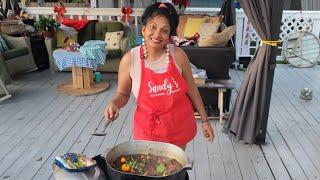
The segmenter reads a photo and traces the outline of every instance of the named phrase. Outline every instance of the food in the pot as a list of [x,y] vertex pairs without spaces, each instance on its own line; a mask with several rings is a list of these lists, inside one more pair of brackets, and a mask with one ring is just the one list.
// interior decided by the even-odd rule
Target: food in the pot
[[182,167],[182,166],[177,160],[166,157],[159,156],[151,154],[146,155],[144,154],[132,154],[134,155],[129,155],[118,157],[111,165],[113,168],[123,172],[141,175],[148,176],[165,176],[173,174],[179,171]]

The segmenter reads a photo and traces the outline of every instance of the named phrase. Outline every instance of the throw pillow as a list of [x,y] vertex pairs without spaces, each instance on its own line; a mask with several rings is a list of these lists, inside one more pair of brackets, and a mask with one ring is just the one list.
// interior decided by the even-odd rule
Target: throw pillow
[[[62,48],[67,47],[68,44],[71,43],[77,42],[77,34],[67,38],[66,34],[62,31],[61,30],[57,30],[56,33],[57,42],[57,46],[58,48]],[[65,41],[66,39],[66,43]]]
[[219,23],[223,22],[223,17],[225,17],[221,15],[217,16],[209,16],[207,15],[203,17],[203,22],[206,23]]
[[190,15],[183,15],[179,16],[179,22],[176,32],[178,37],[183,38],[184,36],[185,28],[187,21],[189,17],[196,18],[200,18],[201,20],[202,16],[203,15],[194,15],[188,14]]
[[184,33],[184,37],[189,38],[193,37],[196,33],[199,33],[200,26],[202,22],[202,18],[188,18],[185,29]]
[[185,29],[188,18],[196,18],[203,19],[205,17],[204,23],[215,23],[222,22],[223,18],[223,16],[213,16],[194,14],[186,14],[184,15],[179,16],[179,23],[177,28],[177,32],[176,32],[178,37],[183,38],[184,36]]
[[220,23],[219,22],[217,23],[202,23],[200,26],[199,35],[200,33],[200,40],[203,37],[208,37],[206,36],[212,35],[218,33],[220,27]]
[[101,22],[97,22],[95,26],[95,39],[98,40],[104,40],[105,38],[105,33],[108,32],[124,31],[124,27],[122,23],[121,22],[113,21],[99,21]]
[[107,50],[116,49],[120,49],[120,42],[123,37],[124,31],[119,31],[115,32],[106,32],[105,36],[106,48]]
[[0,34],[0,52],[3,52],[8,50],[9,49],[5,41]]
[[199,43],[198,42],[199,47],[222,47],[226,46],[228,42],[232,37],[235,34],[236,30],[236,26],[234,25],[232,26],[230,26],[224,29],[222,32],[207,36],[208,37],[204,37],[200,38]]

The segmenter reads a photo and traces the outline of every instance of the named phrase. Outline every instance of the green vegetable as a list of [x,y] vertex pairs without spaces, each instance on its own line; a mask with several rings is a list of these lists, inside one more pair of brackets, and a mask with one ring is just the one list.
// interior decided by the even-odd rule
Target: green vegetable
[[165,170],[165,166],[162,164],[161,164],[156,167],[156,171],[159,173],[163,173]]

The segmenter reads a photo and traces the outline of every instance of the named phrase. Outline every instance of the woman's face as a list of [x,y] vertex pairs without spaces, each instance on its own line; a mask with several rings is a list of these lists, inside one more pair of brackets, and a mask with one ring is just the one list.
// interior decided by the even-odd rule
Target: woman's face
[[146,46],[150,47],[151,48],[163,48],[169,41],[170,29],[170,25],[168,20],[165,16],[159,15],[157,16],[156,16],[152,19],[148,20],[147,24],[142,29],[142,34],[144,38]]

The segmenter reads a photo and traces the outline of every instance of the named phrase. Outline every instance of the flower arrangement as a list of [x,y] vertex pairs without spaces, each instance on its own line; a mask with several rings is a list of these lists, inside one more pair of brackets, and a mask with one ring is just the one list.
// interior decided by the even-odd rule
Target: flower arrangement
[[187,8],[185,7],[189,6],[190,2],[190,0],[172,0],[172,1],[174,5],[178,5],[180,9],[182,7]]

